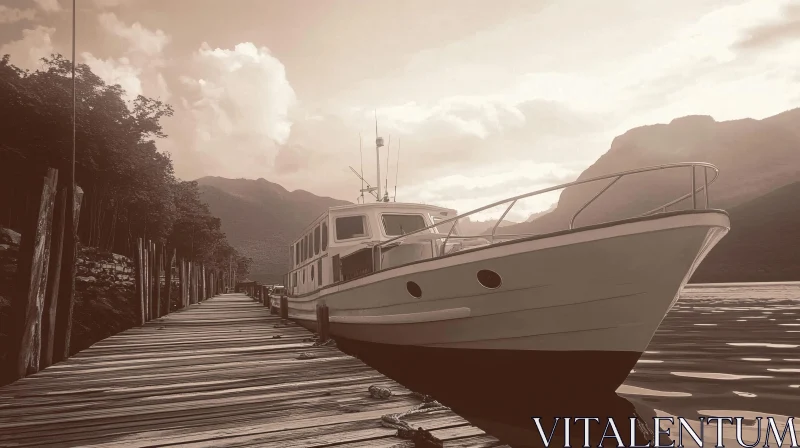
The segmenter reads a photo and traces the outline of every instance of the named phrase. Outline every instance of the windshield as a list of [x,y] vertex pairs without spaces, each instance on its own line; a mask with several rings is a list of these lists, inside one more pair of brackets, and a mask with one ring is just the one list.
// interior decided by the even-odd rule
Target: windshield
[[427,227],[423,217],[419,215],[384,214],[382,217],[385,232],[387,236],[398,236],[416,231]]
[[[456,225],[456,221],[452,221],[447,223],[440,226],[435,227],[434,230],[438,233],[442,233],[446,234],[450,232],[451,228]],[[432,217],[434,224],[437,224],[445,220],[445,218],[436,217]],[[458,231],[458,227],[455,227],[452,232],[452,235],[459,235]]]

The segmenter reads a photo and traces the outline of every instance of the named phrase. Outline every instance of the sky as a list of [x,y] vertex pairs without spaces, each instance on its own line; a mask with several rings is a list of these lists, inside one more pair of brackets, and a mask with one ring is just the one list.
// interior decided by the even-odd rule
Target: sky
[[[77,0],[77,62],[88,64],[105,82],[122,85],[130,99],[140,94],[170,102],[176,113],[162,123],[169,137],[158,141],[159,150],[171,153],[177,177],[188,181],[205,176],[270,180],[286,187],[356,202],[361,184],[351,166],[374,185],[376,174],[375,126],[388,145],[380,150],[382,182],[398,200],[443,205],[463,212],[501,199],[573,180],[608,150],[614,137],[634,127],[665,122],[686,115],[710,115],[719,121],[749,117],[761,119],[800,105],[800,0],[491,0]],[[56,52],[71,57],[71,0],[0,0],[0,54],[11,54],[11,63],[35,71],[39,58]],[[517,221],[551,206],[557,195],[528,199],[510,212],[508,218]]]

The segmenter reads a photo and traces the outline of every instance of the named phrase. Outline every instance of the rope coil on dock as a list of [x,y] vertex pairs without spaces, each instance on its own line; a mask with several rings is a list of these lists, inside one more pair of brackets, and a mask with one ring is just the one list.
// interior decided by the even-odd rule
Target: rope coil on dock
[[[421,398],[423,402],[402,413],[388,414],[381,416],[380,422],[382,426],[389,428],[397,429],[397,435],[399,438],[413,441],[415,447],[424,448],[443,448],[443,443],[434,436],[429,431],[419,427],[415,429],[408,423],[402,420],[402,418],[412,415],[439,411],[450,410],[449,407],[444,406],[430,396],[412,392],[412,396]],[[390,389],[383,387],[373,385],[368,388],[371,395],[375,398],[387,398],[393,394]]]

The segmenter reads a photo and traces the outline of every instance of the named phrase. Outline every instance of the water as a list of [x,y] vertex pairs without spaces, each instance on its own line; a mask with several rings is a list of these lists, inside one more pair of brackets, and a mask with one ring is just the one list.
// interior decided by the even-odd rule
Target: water
[[[749,411],[769,415],[777,414],[789,416],[800,412],[800,283],[685,287],[680,299],[665,318],[648,348],[618,393],[632,401],[640,401],[665,413],[689,417],[716,411]],[[670,393],[664,394],[641,392],[634,388],[643,388]]]
[[[616,439],[602,439],[609,417],[613,417],[625,446],[629,445],[632,432],[638,445],[654,439],[654,416],[678,416],[686,418],[695,431],[699,431],[699,417],[706,416],[743,417],[743,440],[751,445],[761,433],[760,446],[764,445],[765,420],[760,432],[755,426],[757,417],[775,417],[779,432],[784,430],[788,416],[800,416],[800,283],[704,285],[685,287],[680,299],[665,318],[646,351],[617,393],[566,402],[562,400],[543,400],[533,403],[507,396],[502,410],[475,409],[475,415],[470,410],[458,409],[460,415],[512,447],[543,446],[539,433],[530,417],[540,416],[545,435],[550,435],[555,417],[600,417],[602,421],[592,424],[590,446],[617,446]],[[571,424],[570,446],[584,446],[584,422]],[[563,419],[556,427],[550,447],[565,447]],[[735,426],[723,426],[723,439],[726,446],[737,446]],[[716,424],[706,426],[703,446],[714,446],[716,442]],[[661,437],[662,446],[676,439],[677,424],[661,423],[662,429],[671,428],[672,437]],[[683,441],[686,447],[698,446],[685,431]],[[800,418],[793,424],[800,439]],[[632,430],[629,420],[631,416],[637,417]],[[782,446],[790,446],[792,440],[786,440]],[[769,446],[777,446],[772,438]]]

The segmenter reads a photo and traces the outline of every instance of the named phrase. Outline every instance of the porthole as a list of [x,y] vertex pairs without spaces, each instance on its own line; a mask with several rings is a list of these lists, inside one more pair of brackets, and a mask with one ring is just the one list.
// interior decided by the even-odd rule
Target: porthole
[[412,281],[408,281],[406,285],[407,286],[407,290],[409,294],[416,298],[421,298],[422,294],[422,290],[418,284]]
[[501,277],[496,272],[489,270],[480,270],[477,274],[477,278],[480,284],[485,287],[491,289],[495,289],[499,287],[502,283]]

